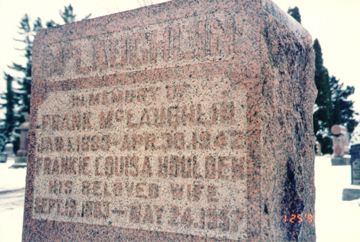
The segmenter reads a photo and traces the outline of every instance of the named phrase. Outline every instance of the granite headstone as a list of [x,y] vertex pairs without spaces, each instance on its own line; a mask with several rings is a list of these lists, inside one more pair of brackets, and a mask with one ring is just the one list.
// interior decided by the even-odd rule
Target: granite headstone
[[339,125],[336,125],[332,126],[331,131],[333,135],[332,139],[333,147],[333,156],[331,160],[331,162],[333,166],[346,165],[350,165],[349,148],[349,135],[347,131],[346,127]]
[[10,167],[15,168],[23,168],[27,167],[27,156],[28,152],[29,134],[29,115],[30,114],[26,113],[23,115],[25,116],[25,120],[17,129],[19,132],[20,130],[20,146],[15,158],[15,163]]
[[360,144],[355,144],[357,145],[352,145],[350,150],[351,158],[351,185],[343,189],[343,195],[342,200],[352,200],[359,199],[360,197]]
[[311,36],[304,28],[270,1],[221,0],[215,1],[180,0],[147,7],[39,31],[34,42],[30,133],[23,240],[80,241],[146,241],[293,240],[315,241],[316,237],[313,217],[315,212],[314,161],[312,111],[317,92],[314,83],[314,56]]
[[3,153],[6,153],[8,158],[14,159],[15,155],[14,151],[14,147],[12,143],[7,143],[5,146]]
[[4,150],[1,154],[0,152],[1,159],[0,157],[0,163],[6,163],[8,159],[12,161],[13,161],[15,154],[14,155],[14,150],[13,150],[14,148],[12,143],[7,143],[4,148]]
[[360,185],[360,144],[355,145],[351,146],[351,184],[356,185]]

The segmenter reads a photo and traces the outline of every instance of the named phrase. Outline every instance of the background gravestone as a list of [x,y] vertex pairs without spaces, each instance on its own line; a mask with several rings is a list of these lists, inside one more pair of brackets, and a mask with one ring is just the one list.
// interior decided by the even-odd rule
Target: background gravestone
[[331,162],[333,166],[336,165],[350,165],[350,157],[344,157],[345,155],[349,155],[349,135],[346,129],[346,127],[339,125],[336,125],[332,126],[331,131],[333,135],[332,139],[333,145],[333,149],[334,153]]
[[19,149],[15,158],[15,162],[12,166],[12,168],[16,168],[27,167],[27,156],[28,152],[27,149],[29,141],[29,114],[27,113],[24,114],[25,118],[25,122],[24,122],[17,128],[20,132],[20,145]]
[[356,157],[358,158],[356,159],[352,162],[352,167],[351,165],[352,171],[352,184],[356,185],[360,185],[360,157]]
[[174,1],[40,31],[34,40],[32,100],[30,123],[30,137],[23,240],[91,240],[96,241],[133,240],[202,241],[206,239],[223,240],[315,240],[314,207],[315,196],[314,179],[314,143],[312,114],[316,93],[314,82],[314,57],[311,37],[307,31],[270,1],[220,1]]
[[4,153],[5,153],[9,156],[6,157],[11,158],[13,159],[15,155],[13,148],[14,150],[14,148],[12,143],[7,143],[5,146],[3,154]]
[[350,186],[343,189],[343,195],[342,200],[352,200],[359,199],[360,197],[360,144],[355,144],[357,145],[352,145],[350,150],[351,158],[351,184]]

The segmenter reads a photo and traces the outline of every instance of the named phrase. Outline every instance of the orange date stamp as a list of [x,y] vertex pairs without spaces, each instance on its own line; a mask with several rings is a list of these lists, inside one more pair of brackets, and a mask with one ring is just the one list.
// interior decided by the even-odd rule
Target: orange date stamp
[[290,222],[291,223],[300,223],[304,222],[313,223],[315,220],[315,215],[309,214],[304,214],[302,217],[302,214],[291,214],[290,216],[286,215],[283,215],[283,222],[286,223]]

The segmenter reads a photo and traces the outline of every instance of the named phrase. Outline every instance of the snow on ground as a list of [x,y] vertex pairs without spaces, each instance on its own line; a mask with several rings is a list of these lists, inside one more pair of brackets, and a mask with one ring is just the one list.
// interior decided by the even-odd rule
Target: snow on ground
[[16,169],[8,168],[14,163],[14,159],[8,159],[7,163],[0,163],[0,242],[20,242],[22,238],[22,226],[24,207],[25,180],[26,174],[26,168],[20,168]]
[[14,169],[7,169],[14,163],[14,159],[7,159],[9,160],[5,163],[0,163],[0,192],[6,190],[15,190],[20,189],[25,187],[24,185],[25,183],[26,169],[22,168]]
[[[316,227],[317,241],[323,242],[342,241],[360,241],[359,230],[360,232],[360,200],[348,201],[342,201],[342,190],[351,183],[351,170],[350,166],[331,166],[331,156],[324,156],[322,157],[316,157],[315,162],[316,212]],[[17,190],[25,187],[25,180],[26,168],[12,169],[8,169],[12,162],[4,164],[0,164],[0,242],[20,242],[22,235],[23,205],[24,203],[24,190],[20,190],[10,193],[5,193],[4,190]]]
[[360,232],[360,211],[359,200],[347,201],[342,201],[342,192],[344,187],[348,187],[351,183],[351,166],[331,166],[331,156],[325,156],[323,157],[316,157],[315,162],[315,175],[316,197],[316,203],[315,207],[316,219],[315,223],[316,227],[317,241],[360,241],[359,230]]
[[4,210],[0,210],[0,241],[3,242],[18,242],[22,241],[22,232],[23,212],[24,210],[23,205],[10,209]]

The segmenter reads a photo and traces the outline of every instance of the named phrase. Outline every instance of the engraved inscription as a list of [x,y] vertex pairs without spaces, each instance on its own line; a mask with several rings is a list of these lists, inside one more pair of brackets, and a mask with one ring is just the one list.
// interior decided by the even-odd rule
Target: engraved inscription
[[360,159],[357,159],[352,162],[352,184],[356,185],[360,185]]
[[245,20],[237,13],[229,11],[222,11],[205,15],[195,16],[149,26],[123,30],[123,31],[59,43],[54,43],[45,47],[43,69],[44,77],[51,81],[77,77],[98,75],[108,73],[129,71],[173,66],[180,64],[184,64],[224,60],[231,58],[233,54],[240,50],[239,46],[242,41],[243,29]]
[[49,93],[48,97],[38,110],[37,117],[34,195],[32,217],[38,219],[84,223],[180,233],[231,239],[246,239],[247,210],[246,115],[246,90],[242,90],[224,75],[159,82],[153,86],[137,84],[122,86],[75,90]]

